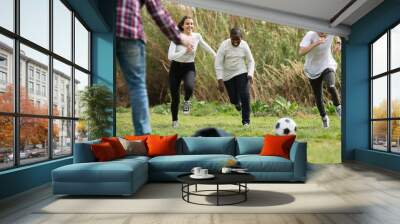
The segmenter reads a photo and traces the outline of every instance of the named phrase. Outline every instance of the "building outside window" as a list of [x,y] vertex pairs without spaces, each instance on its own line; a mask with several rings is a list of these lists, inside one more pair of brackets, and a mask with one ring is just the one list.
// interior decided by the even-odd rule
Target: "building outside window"
[[371,73],[370,77],[371,87],[370,93],[371,97],[371,149],[376,150],[394,153],[400,153],[400,93],[399,89],[400,83],[400,26],[399,24],[388,30],[374,41],[370,46],[371,58]]

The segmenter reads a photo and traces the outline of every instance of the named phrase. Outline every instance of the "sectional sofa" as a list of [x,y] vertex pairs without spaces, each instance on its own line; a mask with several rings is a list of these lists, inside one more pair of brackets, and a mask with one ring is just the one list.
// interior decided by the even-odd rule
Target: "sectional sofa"
[[235,159],[241,167],[246,169],[256,177],[257,182],[304,182],[306,178],[307,158],[307,144],[295,141],[291,148],[290,159],[273,156],[258,156],[263,145],[264,138],[259,137],[184,137],[178,139],[176,145],[177,155],[151,157],[143,156],[129,156],[116,160],[104,162],[96,162],[91,150],[90,144],[100,143],[96,141],[75,144],[73,163],[56,169],[52,171],[52,185],[54,194],[81,195],[132,195],[142,186],[149,181],[154,182],[175,181],[178,175],[189,172],[194,167],[200,166],[208,169],[212,172],[219,172],[228,160]]

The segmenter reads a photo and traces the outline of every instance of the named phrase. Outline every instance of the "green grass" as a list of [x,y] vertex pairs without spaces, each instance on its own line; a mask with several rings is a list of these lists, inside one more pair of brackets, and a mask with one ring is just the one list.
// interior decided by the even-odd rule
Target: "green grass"
[[[247,129],[243,128],[241,124],[241,117],[239,113],[230,109],[225,104],[222,108],[226,108],[227,112],[218,112],[221,107],[216,107],[215,111],[210,111],[209,106],[204,106],[205,110],[201,115],[198,111],[202,110],[200,106],[193,107],[190,115],[179,114],[180,127],[174,130],[171,125],[171,116],[168,111],[166,105],[161,106],[165,108],[160,110],[160,106],[153,107],[151,111],[151,119],[153,134],[168,135],[177,133],[180,136],[191,136],[196,130],[206,127],[218,127],[236,136],[262,136],[267,133],[273,133],[273,128],[278,117],[274,116],[265,116],[251,117],[251,128]],[[323,129],[319,115],[310,115],[297,115],[291,116],[298,125],[297,140],[308,142],[308,161],[312,163],[340,163],[341,159],[341,154],[340,150],[341,146],[340,120],[335,115],[330,115],[331,125],[329,129]],[[121,136],[133,134],[130,111],[129,109],[119,108],[117,111],[117,136]]]

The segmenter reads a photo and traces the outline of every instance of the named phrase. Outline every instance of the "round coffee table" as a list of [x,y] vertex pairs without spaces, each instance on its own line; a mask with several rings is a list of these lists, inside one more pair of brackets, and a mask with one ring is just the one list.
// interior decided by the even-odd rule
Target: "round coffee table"
[[[231,173],[225,174],[219,173],[213,174],[215,177],[211,179],[194,179],[190,177],[191,173],[187,174],[178,175],[177,180],[182,183],[182,199],[189,203],[203,205],[217,205],[217,206],[238,204],[247,201],[247,193],[249,190],[246,184],[255,180],[255,178],[253,175],[246,173]],[[197,203],[190,200],[190,196],[216,197],[216,204],[207,204]],[[229,203],[221,203],[221,197],[231,197],[234,196],[240,196],[239,200]],[[217,186],[215,190],[198,190],[196,185],[213,185]],[[228,190],[220,189],[220,185],[234,185],[238,186],[237,190]],[[192,185],[196,186],[194,191],[190,191],[190,186],[194,186]],[[210,192],[215,192],[215,194],[205,194]]]

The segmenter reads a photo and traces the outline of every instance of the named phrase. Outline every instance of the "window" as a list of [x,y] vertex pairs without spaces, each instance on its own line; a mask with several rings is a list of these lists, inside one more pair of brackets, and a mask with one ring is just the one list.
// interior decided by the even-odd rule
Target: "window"
[[394,153],[400,153],[400,93],[398,88],[400,85],[400,25],[398,25],[391,29],[390,29],[370,45],[371,59],[371,76],[370,80],[371,84],[371,116],[371,149]]
[[5,72],[1,71],[0,72],[0,84],[5,86],[7,83],[7,74]]
[[7,68],[7,56],[2,54],[0,54],[0,68]]
[[29,66],[29,68],[28,75],[30,80],[33,80],[34,78],[34,70],[32,66]]
[[42,96],[46,97],[46,86],[42,85]]
[[40,70],[37,69],[36,72],[36,80],[39,81],[40,81]]
[[[66,83],[72,84],[72,67],[65,64],[55,59],[53,61],[54,68],[53,71],[54,84],[53,82],[53,89],[55,94],[53,96],[53,101],[54,105],[59,103],[58,98],[60,93],[60,99],[63,104],[65,100],[64,97],[65,95],[70,96],[72,93],[70,89],[66,89],[65,87]],[[68,107],[70,108],[67,108],[65,112],[66,112],[65,116],[72,117],[72,108]],[[59,109],[55,110],[53,110],[53,114],[56,114],[60,113]],[[68,102],[68,104],[72,104],[72,98],[66,99]]]
[[49,13],[44,13],[49,11],[49,0],[34,0],[36,1],[28,0],[20,0],[20,32],[22,36],[31,41],[47,49],[49,48]]
[[[80,98],[74,94],[80,93],[75,88],[89,85],[91,73],[90,68],[90,32],[87,27],[78,17],[66,1],[58,0],[0,0],[0,63],[0,83],[6,83],[7,88],[3,91],[0,84],[0,124],[2,130],[0,134],[0,170],[10,169],[29,164],[41,162],[61,157],[72,155],[76,135],[85,138],[87,132],[84,125],[76,127],[80,120],[79,113],[74,114],[76,101]],[[19,80],[19,87],[15,88],[15,77]],[[19,90],[19,94],[15,94],[15,89]],[[15,126],[19,131],[14,133]],[[14,58],[20,58],[16,63]],[[16,25],[13,21],[19,21]],[[13,110],[18,107],[18,111]]]
[[[13,79],[14,73],[12,63],[13,63],[12,59],[14,55],[13,50],[14,52],[14,44],[13,40],[5,36],[0,33],[0,92],[0,112],[12,113],[14,110],[14,86]],[[0,21],[1,21],[4,15],[1,15],[3,12],[3,8],[0,7]],[[0,5],[1,7],[3,3],[7,3],[0,0]],[[1,159],[0,161],[0,170],[1,168]],[[0,146],[0,152],[1,150],[1,144]]]
[[75,46],[75,58],[76,64],[77,64],[84,68],[88,70],[89,68],[89,33],[80,21],[76,18],[75,19],[75,41],[76,39]]
[[13,21],[14,13],[14,0],[1,0],[0,3],[0,26],[11,31],[14,31],[14,25]]
[[72,12],[59,0],[53,0],[53,20],[54,52],[63,57],[69,60],[73,59],[71,56],[72,40],[72,25],[71,21],[72,17]]
[[7,60],[7,56],[3,54],[0,54],[0,91],[5,92],[6,90],[7,82],[8,84],[7,77],[7,65],[8,61]]
[[36,95],[40,95],[40,84],[36,84]]
[[34,94],[34,83],[31,81],[29,81],[28,84],[28,93],[30,94]]

